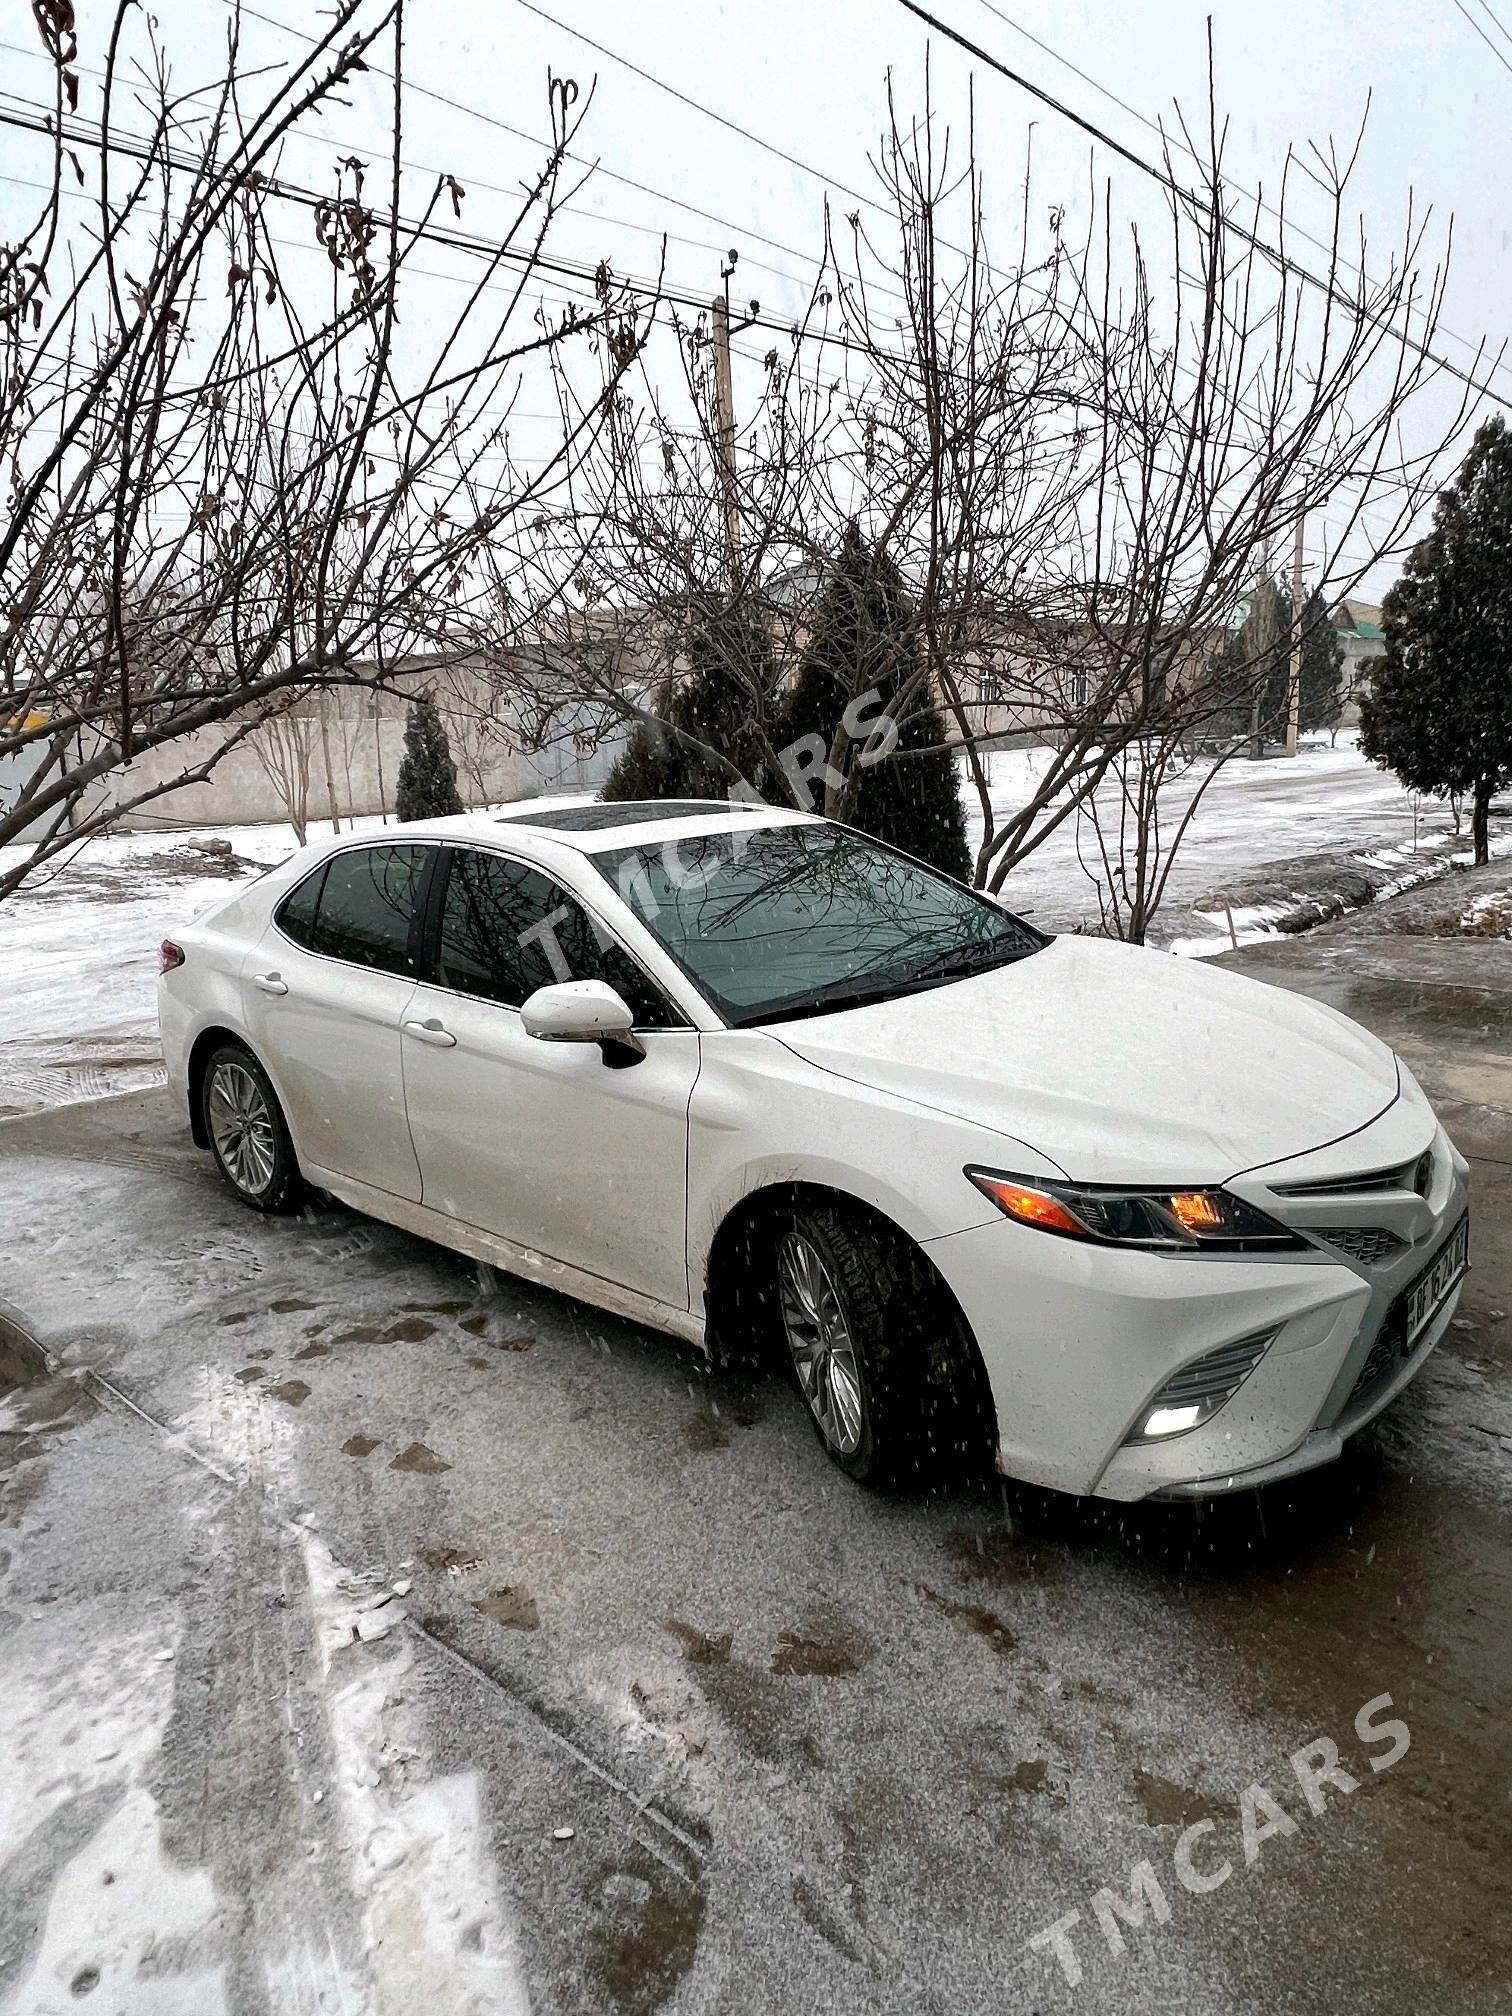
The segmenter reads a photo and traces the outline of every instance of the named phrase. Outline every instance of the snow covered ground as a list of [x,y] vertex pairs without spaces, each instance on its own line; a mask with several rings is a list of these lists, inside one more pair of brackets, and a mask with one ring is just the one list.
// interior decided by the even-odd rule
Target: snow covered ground
[[[155,1023],[155,965],[157,944],[224,894],[228,876],[249,876],[286,857],[296,846],[291,827],[271,825],[102,837],[46,868],[0,908],[0,1115],[143,1087],[160,1076]],[[1436,871],[1465,840],[1454,835],[1446,807],[1410,798],[1393,778],[1364,762],[1350,738],[1307,743],[1297,760],[1232,761],[1211,786],[1180,851],[1152,941],[1184,954],[1220,951],[1231,943],[1224,910],[1192,910],[1192,901],[1299,854],[1336,853],[1398,870],[1395,887]],[[1010,904],[1052,926],[1098,922],[1094,837],[1072,817],[1012,873],[1004,892]],[[1048,750],[995,751],[989,759],[994,812],[999,818],[1017,809],[1050,758]],[[1274,934],[1277,905],[1234,910],[1235,934],[1241,943]],[[191,843],[210,837],[230,842],[231,860],[198,854]],[[1191,784],[1173,784],[1168,818],[1178,817]],[[970,838],[980,838],[980,817],[967,791]],[[14,859],[18,850],[0,850],[0,865]],[[356,821],[357,831],[378,827],[380,821]]]
[[[1413,797],[1389,774],[1362,759],[1350,730],[1331,748],[1326,737],[1307,738],[1297,758],[1232,759],[1212,782],[1178,850],[1163,908],[1156,918],[1150,941],[1182,954],[1217,952],[1231,947],[1228,917],[1222,908],[1193,910],[1194,902],[1222,893],[1262,868],[1324,853],[1395,871],[1384,894],[1439,871],[1449,856],[1468,848],[1468,833],[1456,834],[1446,805]],[[1073,815],[1014,870],[1002,892],[1011,905],[1053,927],[1098,922],[1098,845],[1090,823]],[[1013,814],[1045,774],[1052,752],[1026,748],[997,751],[989,757],[990,790],[995,820]],[[1241,944],[1274,935],[1281,904],[1233,908],[1235,935]],[[1164,825],[1172,831],[1208,771],[1200,766],[1184,779],[1173,780],[1164,802]],[[968,835],[973,847],[980,843],[983,821],[968,788]],[[1116,831],[1116,793],[1104,792],[1108,823]]]

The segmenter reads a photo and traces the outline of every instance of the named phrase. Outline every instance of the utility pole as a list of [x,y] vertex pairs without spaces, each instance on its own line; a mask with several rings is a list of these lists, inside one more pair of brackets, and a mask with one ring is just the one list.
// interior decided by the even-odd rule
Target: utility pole
[[1292,572],[1292,632],[1289,662],[1288,687],[1288,715],[1285,752],[1289,758],[1297,756],[1300,719],[1300,700],[1303,598],[1302,590],[1304,533],[1305,517],[1299,513],[1295,529]]
[[726,274],[726,292],[712,300],[714,365],[714,394],[716,445],[723,505],[727,569],[733,582],[738,573],[739,520],[736,489],[735,456],[735,427],[730,359],[730,317]]
[[[1257,761],[1263,759],[1262,702],[1266,675],[1263,670],[1250,666],[1251,698],[1248,759]],[[1262,551],[1256,582],[1254,610],[1261,608],[1270,576],[1270,553],[1268,549]],[[1256,639],[1264,650],[1269,651],[1269,641],[1262,632],[1257,618],[1253,626]]]

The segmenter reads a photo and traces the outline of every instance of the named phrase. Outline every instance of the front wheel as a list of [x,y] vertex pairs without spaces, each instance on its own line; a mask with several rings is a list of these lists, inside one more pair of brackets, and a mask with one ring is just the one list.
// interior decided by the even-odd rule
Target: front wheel
[[779,1230],[776,1245],[776,1304],[797,1383],[819,1438],[839,1467],[861,1482],[895,1482],[953,1465],[964,1471],[974,1466],[989,1443],[990,1408],[978,1359],[948,1291],[907,1241],[859,1211],[819,1203],[800,1207]]
[[279,1103],[265,1071],[251,1053],[239,1045],[225,1044],[215,1051],[208,1062],[201,1085],[202,1117],[214,1157],[224,1179],[242,1202],[263,1213],[289,1212],[299,1205],[302,1187],[291,1139]]

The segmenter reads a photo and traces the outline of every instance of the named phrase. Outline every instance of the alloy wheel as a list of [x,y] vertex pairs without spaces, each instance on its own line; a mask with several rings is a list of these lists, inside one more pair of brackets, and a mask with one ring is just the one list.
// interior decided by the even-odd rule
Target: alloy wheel
[[856,1350],[840,1295],[818,1249],[802,1231],[795,1230],[783,1242],[779,1256],[779,1299],[786,1336],[805,1399],[825,1439],[840,1456],[851,1456],[861,1444],[863,1423],[861,1387]]
[[207,1120],[218,1155],[230,1179],[248,1196],[261,1196],[273,1179],[276,1154],[276,1133],[272,1111],[263,1089],[247,1066],[231,1058],[223,1058],[215,1065],[207,1102]]

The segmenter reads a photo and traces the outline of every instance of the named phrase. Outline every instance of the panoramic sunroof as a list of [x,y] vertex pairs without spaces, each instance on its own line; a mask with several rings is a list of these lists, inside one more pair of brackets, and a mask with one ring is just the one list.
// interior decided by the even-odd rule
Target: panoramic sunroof
[[617,827],[733,809],[721,801],[662,801],[623,801],[604,803],[597,802],[545,810],[540,812],[516,811],[499,816],[499,823],[528,823],[539,827],[572,832],[596,832]]

